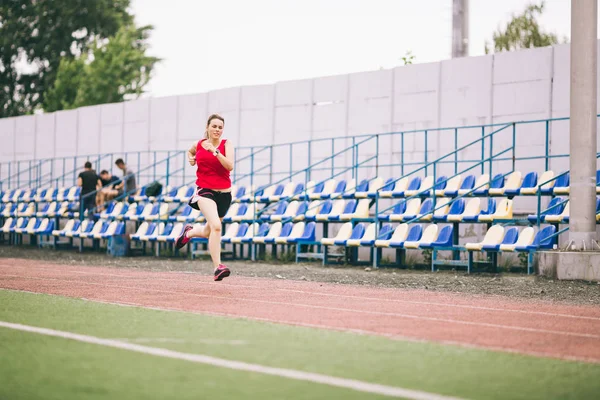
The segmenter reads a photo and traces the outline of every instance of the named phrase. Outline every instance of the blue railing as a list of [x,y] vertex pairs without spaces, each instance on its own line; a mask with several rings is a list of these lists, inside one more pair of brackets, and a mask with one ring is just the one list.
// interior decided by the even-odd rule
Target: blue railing
[[[450,168],[457,174],[462,163],[471,163],[484,159],[488,159],[487,170],[494,170],[496,164],[504,162],[512,163],[512,170],[519,168],[516,163],[539,159],[547,170],[552,159],[569,156],[565,154],[550,154],[550,131],[569,118],[550,119],[445,128],[423,129],[384,133],[299,141],[282,144],[237,147],[235,157],[236,167],[233,172],[234,181],[241,184],[258,182],[262,185],[293,176],[298,172],[304,171],[308,180],[319,174],[332,176],[342,170],[356,178],[363,174],[378,174],[385,168],[394,168],[394,174],[405,175],[415,169],[426,165],[424,173],[429,174],[433,140],[439,140],[441,146],[436,146],[437,154],[450,153],[454,156],[436,164],[436,168]],[[0,191],[20,187],[37,187],[52,182],[59,182],[64,185],[74,184],[77,175],[86,160],[95,160],[97,169],[110,169],[118,157],[123,158],[133,169],[139,182],[150,181],[165,174],[157,168],[145,168],[157,164],[157,160],[178,151],[142,151],[136,152],[85,155],[73,157],[8,162],[0,163]],[[519,133],[531,126],[539,127],[537,142],[543,144],[543,150],[538,154],[517,155],[516,143]],[[481,138],[479,151],[471,150],[467,153],[459,153],[460,143],[477,135]],[[183,167],[186,161],[184,156],[175,162],[183,168],[178,176],[170,175],[170,180],[183,184],[189,179],[192,171]],[[490,131],[507,125],[512,130],[506,137],[488,136]],[[489,157],[499,147],[512,147],[512,153],[502,158]],[[366,138],[375,138],[368,148],[355,145]],[[343,157],[330,157],[349,147],[353,148],[351,156],[344,152]],[[360,165],[359,160],[375,156],[374,164]],[[480,167],[483,172],[487,167],[482,163]],[[326,157],[327,163],[318,163]],[[530,132],[527,137],[535,137]]]

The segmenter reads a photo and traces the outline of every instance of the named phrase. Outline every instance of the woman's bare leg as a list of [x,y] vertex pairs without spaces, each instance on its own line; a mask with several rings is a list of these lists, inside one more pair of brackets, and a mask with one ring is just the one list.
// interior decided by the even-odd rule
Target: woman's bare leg
[[[204,237],[208,237],[208,246],[215,270],[221,263],[221,235],[222,227],[221,220],[218,215],[217,206],[213,200],[201,197],[197,203],[202,213],[206,219],[206,223],[205,227],[200,234],[207,234],[207,236],[201,236]],[[190,232],[195,231],[193,230],[188,232],[188,236],[191,237]]]

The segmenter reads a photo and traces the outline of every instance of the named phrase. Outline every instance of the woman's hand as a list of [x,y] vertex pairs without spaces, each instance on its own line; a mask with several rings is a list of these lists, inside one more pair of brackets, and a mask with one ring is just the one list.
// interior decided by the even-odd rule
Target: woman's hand
[[196,165],[196,161],[195,156],[190,156],[192,155],[188,154],[188,161],[191,166],[192,166]]

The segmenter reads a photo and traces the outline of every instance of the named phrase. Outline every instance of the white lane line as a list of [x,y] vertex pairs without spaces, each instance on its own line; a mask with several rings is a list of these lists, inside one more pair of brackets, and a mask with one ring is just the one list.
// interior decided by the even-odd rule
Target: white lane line
[[249,342],[243,340],[239,340],[209,339],[194,339],[172,338],[160,338],[140,337],[135,338],[113,338],[112,340],[122,341],[123,342],[146,343],[177,343],[181,344],[185,343],[190,344],[199,344],[222,345],[245,345]]
[[583,338],[600,339],[600,335],[533,328],[519,326],[457,320],[448,318],[428,317],[408,314],[350,309],[348,308],[320,306],[307,304],[262,300],[231,296],[218,296],[167,290],[155,289],[131,286],[114,285],[73,280],[53,278],[26,277],[20,275],[0,274],[0,276],[11,277],[34,280],[67,282],[87,285],[131,290],[180,295],[212,299],[244,301],[255,303],[287,306],[288,307],[301,307],[315,309],[373,315],[386,316],[419,320],[428,321],[449,323],[517,331],[540,333]]
[[297,380],[323,384],[331,386],[363,392],[388,396],[419,400],[449,400],[458,398],[445,396],[426,392],[395,387],[355,380],[289,369],[271,367],[238,361],[234,361],[198,354],[193,354],[129,343],[111,339],[106,339],[69,332],[31,326],[0,321],[0,327],[21,331],[56,337],[114,348],[161,357],[181,360],[235,370],[251,372]]
[[[314,295],[330,297],[355,299],[380,302],[413,304],[452,308],[459,308],[507,313],[515,313],[533,315],[540,315],[554,317],[600,321],[600,317],[595,317],[538,311],[510,309],[448,303],[408,300],[383,298],[364,296],[335,294],[331,293],[309,291],[296,289],[276,288],[272,288],[271,290],[294,293]],[[68,269],[69,272],[85,275],[100,276],[107,276],[119,278],[166,281],[167,282],[181,282],[181,280],[156,277],[141,277],[130,275],[101,273]],[[242,284],[214,283],[216,282],[195,281],[194,283],[204,285],[215,286],[238,287],[261,290],[265,287]],[[38,268],[54,270],[48,267],[40,267]],[[178,274],[182,272],[173,272],[173,274]]]

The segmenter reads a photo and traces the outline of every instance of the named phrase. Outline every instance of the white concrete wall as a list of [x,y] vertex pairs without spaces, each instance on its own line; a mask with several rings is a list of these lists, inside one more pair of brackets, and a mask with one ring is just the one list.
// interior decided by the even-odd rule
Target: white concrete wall
[[[443,156],[455,148],[454,130],[432,130],[441,127],[451,127],[564,117],[569,113],[569,44],[552,47],[398,67],[391,69],[276,83],[272,85],[244,86],[191,95],[147,99],[90,107],[44,115],[0,119],[0,177],[6,179],[8,161],[114,153],[118,156],[128,152],[155,150],[184,150],[202,137],[207,117],[211,112],[225,116],[225,135],[237,146],[237,159],[247,157],[251,150],[238,147],[273,145],[309,140],[326,139],[312,144],[276,147],[274,151],[264,151],[254,159],[254,169],[266,167],[254,183],[261,184],[285,178],[291,170],[297,171],[348,147],[356,135],[408,131],[428,129],[426,155],[423,131],[404,134],[404,163],[417,163]],[[402,159],[401,135],[379,137],[378,147],[374,137],[359,146],[359,162],[379,152],[379,165],[398,164]],[[546,124],[518,125],[516,157],[543,155],[546,141]],[[549,141],[551,155],[568,152],[568,120],[549,124]],[[495,153],[512,146],[512,127],[494,136]],[[458,145],[462,146],[481,137],[482,128],[458,130]],[[458,160],[476,160],[481,158],[481,142],[460,152]],[[352,151],[348,150],[334,161],[335,170],[340,171],[352,163]],[[546,165],[541,161],[518,161],[517,169],[542,171]],[[324,179],[331,175],[332,162],[327,160],[321,166],[325,171],[314,171],[311,179]],[[129,162],[135,170],[143,168],[153,161],[144,155],[140,160],[130,154]],[[384,177],[400,175],[400,167],[380,167],[378,173]],[[251,161],[248,157],[237,165],[236,176],[249,173]],[[374,160],[360,170],[359,178],[371,176],[376,172]],[[568,168],[568,159],[552,159],[550,167],[558,171]],[[512,167],[512,161],[494,163],[493,172],[508,172]],[[453,165],[440,165],[436,174],[453,174]],[[179,174],[184,182],[192,179],[193,171],[189,167]],[[171,171],[183,168],[183,159],[171,165]],[[489,141],[485,142],[484,156],[489,157]],[[101,167],[114,169],[106,160]],[[463,162],[460,168],[466,168],[473,163]],[[405,173],[417,167],[406,165]],[[482,130],[487,134],[497,127]]]

